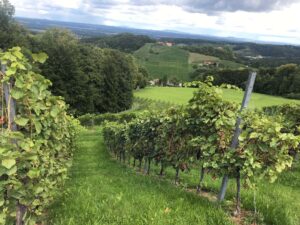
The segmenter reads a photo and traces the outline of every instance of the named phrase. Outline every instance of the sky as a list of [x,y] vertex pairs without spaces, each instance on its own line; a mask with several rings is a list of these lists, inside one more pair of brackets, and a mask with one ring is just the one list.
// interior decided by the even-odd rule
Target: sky
[[122,26],[136,28],[158,30],[169,30],[195,34],[210,35],[224,37],[234,37],[250,39],[259,41],[287,43],[300,45],[300,0],[170,0],[61,0],[9,0],[16,7],[16,16],[23,17],[87,23],[115,26]]

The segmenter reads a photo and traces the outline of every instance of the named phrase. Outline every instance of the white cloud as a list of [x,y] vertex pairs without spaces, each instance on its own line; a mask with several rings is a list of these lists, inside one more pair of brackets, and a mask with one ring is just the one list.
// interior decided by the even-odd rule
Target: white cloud
[[141,5],[153,5],[157,4],[174,5],[179,6],[189,11],[195,12],[199,12],[208,14],[220,12],[233,12],[237,11],[258,12],[262,12],[271,11],[275,9],[282,8],[290,5],[296,2],[299,2],[299,0],[171,0],[173,1],[167,0],[131,0],[130,2],[134,4]]
[[44,10],[38,10],[38,14],[43,15],[45,15],[49,13],[48,11]]
[[71,9],[79,9],[81,5],[83,2],[83,0],[53,0],[49,1],[45,0],[38,0],[34,1],[28,0],[10,0],[11,3],[15,6],[17,10],[19,9],[26,8],[30,9],[31,7],[34,11],[34,9],[40,9],[56,7],[60,8]]
[[[247,12],[239,10],[226,10],[229,12],[222,12],[211,14],[203,12],[192,12],[186,9],[186,4],[194,1],[188,0],[175,0],[170,4],[159,4],[167,1],[161,0],[139,1],[139,4],[133,4],[134,0],[103,0],[99,1],[87,0],[54,0],[50,1],[42,0],[36,0],[34,3],[30,0],[10,0],[15,5],[17,16],[45,18],[59,20],[70,20],[74,22],[99,23],[100,22],[106,25],[125,26],[140,28],[163,30],[172,30],[195,33],[216,35],[221,36],[235,36],[245,38],[255,38],[258,40],[287,42],[300,44],[300,1],[288,0],[289,3],[293,2],[295,4],[287,4],[279,0],[266,0],[274,3],[273,7],[277,10],[266,10],[263,12]],[[262,4],[262,0],[249,0],[242,4],[241,7],[251,6],[253,9]],[[206,0],[199,0],[194,2],[196,6],[200,1],[202,5]],[[223,2],[225,5],[224,0],[214,0],[214,2]],[[179,2],[185,2],[184,6],[180,6]],[[280,3],[285,5],[280,9]],[[144,4],[149,1],[152,4]],[[239,1],[233,0],[236,4]]]
[[[64,8],[71,9],[79,9],[82,3],[82,0],[53,0],[49,1],[44,1],[45,3],[50,5],[51,6]],[[48,2],[50,3],[47,3]]]

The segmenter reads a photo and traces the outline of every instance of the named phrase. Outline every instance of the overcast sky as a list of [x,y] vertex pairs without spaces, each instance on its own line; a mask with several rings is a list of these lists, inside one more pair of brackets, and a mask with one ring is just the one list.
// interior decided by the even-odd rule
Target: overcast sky
[[300,0],[170,0],[62,0],[9,0],[15,5],[16,11],[16,16],[57,20],[118,26],[123,26],[135,28],[162,30],[172,30],[190,33],[214,35],[219,36],[248,38],[262,41],[283,42],[295,44],[300,44]]

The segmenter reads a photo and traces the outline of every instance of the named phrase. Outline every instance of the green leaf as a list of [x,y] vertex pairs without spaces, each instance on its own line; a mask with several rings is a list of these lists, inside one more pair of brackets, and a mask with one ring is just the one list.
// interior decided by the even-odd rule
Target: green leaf
[[252,139],[256,138],[260,135],[258,133],[254,132],[251,133],[249,138]]
[[41,172],[37,169],[31,169],[27,174],[29,177],[33,179],[34,178],[35,178],[39,177],[40,173]]
[[12,97],[17,100],[21,99],[24,95],[24,92],[20,90],[16,89],[13,89],[11,92]]
[[26,156],[25,159],[28,160],[34,161],[38,160],[38,156],[36,155],[32,155],[30,156]]
[[17,171],[17,166],[14,166],[5,173],[9,176],[10,176],[16,173]]
[[15,74],[16,72],[16,68],[10,68],[4,73],[8,76],[10,76]]
[[37,187],[35,191],[36,194],[38,194],[42,192],[43,192],[44,188],[43,190],[43,187]]
[[29,119],[21,117],[15,119],[15,123],[20,126],[24,126],[23,127],[28,123]]
[[11,49],[14,53],[22,51],[20,50],[22,49],[18,46],[14,47]]
[[17,58],[9,52],[7,52],[4,57],[6,59],[13,62],[17,60]]
[[17,79],[16,79],[15,83],[15,87],[22,89],[24,88],[25,84],[24,85],[24,81],[21,77],[21,79],[19,78]]
[[30,151],[31,148],[29,143],[27,142],[20,142],[19,144],[20,148],[21,148],[26,151]]
[[50,114],[52,117],[56,117],[57,116],[59,112],[59,108],[57,106],[53,106],[51,110]]
[[0,154],[6,151],[8,150],[5,148],[0,147]]
[[37,135],[38,133],[39,135],[42,129],[42,126],[40,122],[38,121],[34,121],[34,123]]
[[32,57],[35,62],[44,63],[48,58],[47,54],[43,53],[39,53],[35,54],[32,54]]
[[21,48],[14,49],[17,50],[13,52],[15,53],[13,53],[18,59],[22,59],[23,58],[23,54],[21,52]]
[[2,162],[2,166],[3,166],[8,169],[10,169],[16,164],[16,160],[14,159],[3,159]]

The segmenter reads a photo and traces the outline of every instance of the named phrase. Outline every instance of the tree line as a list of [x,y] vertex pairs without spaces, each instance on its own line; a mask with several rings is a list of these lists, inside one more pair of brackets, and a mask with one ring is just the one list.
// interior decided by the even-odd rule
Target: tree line
[[206,44],[208,45],[193,45],[181,47],[184,49],[190,52],[192,52],[207,55],[214,56],[224,60],[235,60],[236,57],[234,53],[230,47],[225,45],[223,46],[218,46],[210,45]]
[[[285,97],[289,98],[300,99],[300,66],[296,64],[286,64],[281,66],[273,68],[274,67],[266,68],[263,67],[258,69],[258,74],[256,84],[253,91],[260,93],[272,95],[276,95]],[[209,75],[214,77],[214,82],[217,86],[225,83],[230,84],[237,86],[241,88],[245,88],[245,82],[249,73],[249,69],[214,69],[198,68],[190,74],[191,80],[198,80],[202,81],[206,79]]]
[[41,66],[40,69],[44,76],[52,82],[51,91],[56,95],[62,96],[70,106],[70,111],[76,115],[87,113],[119,112],[130,108],[133,100],[132,89],[145,87],[147,83],[148,75],[147,71],[139,66],[132,56],[113,49],[101,48],[89,44],[81,43],[74,34],[67,30],[57,29],[50,29],[44,32],[35,35],[19,24],[13,19],[14,11],[14,6],[10,4],[8,0],[0,0],[0,48],[4,50],[16,46],[21,46],[24,54],[29,54],[32,52],[45,52],[49,57],[46,63]]
[[157,41],[145,35],[136,35],[129,33],[122,33],[120,34],[105,36],[95,37],[82,39],[82,42],[87,43],[93,44],[101,48],[111,48],[120,50],[128,53],[132,53],[137,50],[143,46],[147,43],[153,43]]

